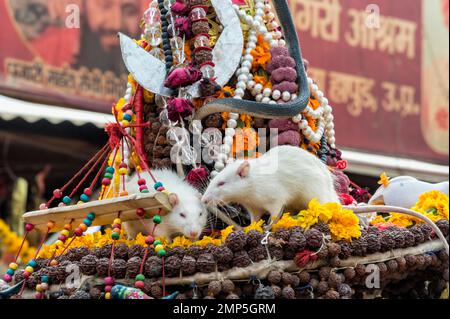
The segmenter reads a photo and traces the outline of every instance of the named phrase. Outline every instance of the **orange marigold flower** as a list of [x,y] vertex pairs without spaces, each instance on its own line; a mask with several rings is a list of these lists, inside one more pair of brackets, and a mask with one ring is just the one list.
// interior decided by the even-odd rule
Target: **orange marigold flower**
[[309,106],[314,110],[315,110],[320,107],[320,102],[317,100],[313,98],[311,98],[309,102]]
[[251,53],[254,59],[252,65],[252,67],[255,71],[259,68],[265,69],[267,65],[270,61],[271,59],[270,48],[269,44],[265,42],[263,36],[259,35],[258,37],[257,44],[255,49],[251,51]]
[[223,87],[218,96],[219,99],[230,98],[235,96],[235,93],[233,89],[229,86],[224,86],[226,87]]

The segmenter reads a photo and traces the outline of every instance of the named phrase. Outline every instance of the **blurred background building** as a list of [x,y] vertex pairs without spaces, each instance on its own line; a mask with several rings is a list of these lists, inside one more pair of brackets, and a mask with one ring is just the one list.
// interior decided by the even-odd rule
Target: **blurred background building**
[[[385,171],[389,176],[410,175],[429,181],[448,180],[449,73],[449,21],[448,0],[378,0],[375,7],[370,0],[290,0],[292,12],[298,31],[304,56],[309,62],[309,74],[319,85],[333,106],[336,122],[337,142],[349,164],[348,172],[355,183],[375,188],[380,172]],[[117,35],[118,30],[135,37],[139,36],[138,23],[149,0],[0,0],[0,216],[18,226],[18,219],[25,209],[36,209],[36,203],[50,196],[51,191],[73,175],[107,138],[102,129],[103,123],[112,120],[110,113],[112,103],[124,93],[127,75],[121,57]],[[73,8],[80,8],[79,28],[76,13]]]

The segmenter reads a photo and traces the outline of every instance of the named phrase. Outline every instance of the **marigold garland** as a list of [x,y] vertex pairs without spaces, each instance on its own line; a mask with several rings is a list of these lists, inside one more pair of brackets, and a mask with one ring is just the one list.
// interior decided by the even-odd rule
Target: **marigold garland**
[[336,241],[343,240],[351,241],[354,238],[359,238],[361,235],[361,231],[359,223],[359,219],[356,214],[352,211],[347,209],[343,209],[339,204],[335,204],[335,211],[333,212],[333,216],[329,224],[332,239]]
[[257,43],[255,49],[250,52],[253,57],[252,69],[255,70],[262,69],[266,70],[267,64],[271,61],[270,47],[268,43],[264,41],[264,37],[260,35],[259,35],[257,39]]
[[420,213],[426,216],[435,222],[442,219],[449,219],[449,197],[443,193],[438,191],[432,191],[424,193],[420,196],[418,201],[411,209]]
[[229,234],[233,232],[234,231],[234,227],[232,226],[228,226],[228,227],[222,230],[221,233],[221,238],[224,243]]
[[264,231],[263,227],[262,227],[264,223],[264,220],[259,220],[261,221],[251,223],[250,225],[244,228],[244,232],[247,233],[253,230],[255,230],[261,233],[265,232]]
[[288,213],[284,214],[280,220],[272,227],[273,232],[281,228],[290,228],[298,226],[307,229],[313,226],[319,222],[323,222],[328,224],[330,228],[332,239],[337,241],[340,240],[345,240],[350,241],[354,238],[359,238],[361,234],[359,219],[353,211],[345,209],[338,203],[334,203],[320,204],[317,199],[313,199],[309,204],[307,209],[302,211],[297,216],[292,216]]
[[332,217],[332,211],[328,209],[325,205],[321,205],[317,199],[313,199],[309,204],[307,210],[303,210],[298,214],[296,218],[299,222],[299,226],[307,230],[312,226],[318,223],[319,221],[327,223]]

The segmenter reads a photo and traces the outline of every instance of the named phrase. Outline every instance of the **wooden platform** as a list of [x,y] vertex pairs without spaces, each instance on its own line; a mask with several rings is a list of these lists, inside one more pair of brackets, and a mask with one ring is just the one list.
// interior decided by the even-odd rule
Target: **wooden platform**
[[47,223],[52,220],[55,224],[55,228],[51,230],[55,232],[63,229],[63,226],[73,220],[73,226],[76,227],[83,222],[89,212],[95,213],[96,217],[91,226],[110,225],[120,212],[122,221],[129,221],[137,219],[136,212],[136,208],[143,208],[146,212],[146,217],[151,217],[155,215],[161,207],[162,211],[161,215],[167,214],[172,208],[168,200],[168,196],[162,193],[156,193],[154,194],[135,194],[124,197],[115,198],[89,202],[83,204],[52,208],[51,209],[29,212],[23,215],[23,218],[26,223],[30,223],[34,225],[36,229],[43,231],[47,231]]

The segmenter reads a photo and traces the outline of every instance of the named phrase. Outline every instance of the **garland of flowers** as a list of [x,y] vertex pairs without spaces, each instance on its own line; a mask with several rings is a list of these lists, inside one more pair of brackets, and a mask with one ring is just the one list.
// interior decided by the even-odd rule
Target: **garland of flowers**
[[361,235],[361,231],[358,217],[351,210],[345,209],[339,204],[335,203],[320,204],[317,199],[313,199],[309,204],[307,209],[294,216],[288,213],[284,214],[278,222],[272,226],[272,231],[283,228],[301,227],[306,230],[320,222],[327,223],[330,229],[331,236],[334,241],[345,240],[350,241],[359,238]]
[[[334,241],[345,240],[350,241],[361,236],[359,221],[358,217],[351,210],[343,209],[341,205],[334,203],[320,204],[317,199],[313,199],[309,204],[307,209],[300,212],[294,216],[288,213],[284,214],[281,219],[272,226],[272,231],[284,228],[301,227],[306,230],[310,228],[319,222],[324,222],[329,225],[332,237]],[[90,249],[97,247],[102,247],[108,244],[126,244],[127,246],[140,245],[145,246],[147,237],[139,233],[135,239],[128,239],[124,231],[121,232],[119,237],[114,240],[110,239],[113,231],[107,228],[104,235],[100,232],[75,238],[70,247],[86,247]],[[224,243],[228,235],[234,231],[234,227],[230,226],[221,231],[219,238],[215,238],[210,236],[204,236],[201,240],[193,242],[183,236],[175,237],[171,243],[165,238],[154,238],[168,248],[197,246],[204,247],[211,245],[219,246]],[[49,258],[55,253],[62,253],[62,248],[55,245],[44,246],[39,256],[41,258]],[[264,221],[260,220],[251,224],[243,229],[245,233],[255,230],[261,233],[264,233],[263,227]]]

